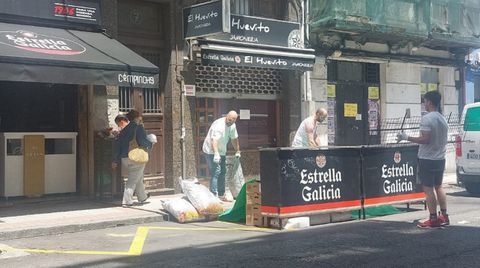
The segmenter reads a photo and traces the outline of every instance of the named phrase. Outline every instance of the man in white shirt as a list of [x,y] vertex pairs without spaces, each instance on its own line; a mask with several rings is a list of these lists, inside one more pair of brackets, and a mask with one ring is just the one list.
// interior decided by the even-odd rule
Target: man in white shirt
[[307,119],[303,120],[298,129],[292,142],[292,147],[316,147],[320,146],[315,135],[316,129],[318,124],[324,121],[327,116],[327,111],[323,108],[318,108],[315,114],[306,118]]
[[241,155],[239,146],[238,135],[235,123],[239,115],[234,111],[230,111],[227,115],[216,120],[212,123],[205,139],[202,147],[209,169],[211,175],[210,186],[210,191],[217,196],[223,201],[227,200],[224,197],[225,192],[226,154],[228,141],[230,140],[236,152],[235,156],[240,157]]
[[[418,159],[418,175],[426,195],[426,201],[430,216],[428,220],[419,223],[417,226],[421,228],[432,228],[439,227],[443,225],[449,225],[449,217],[447,213],[446,195],[442,187],[444,168],[445,170],[445,159],[446,147],[448,136],[448,125],[444,117],[440,112],[440,104],[441,96],[438,91],[431,91],[426,93],[424,97],[425,103],[425,107],[428,113],[422,117],[420,125],[420,137],[415,137],[409,136],[403,132],[397,134],[397,141],[405,140],[419,144]],[[437,203],[441,209],[437,217]]]

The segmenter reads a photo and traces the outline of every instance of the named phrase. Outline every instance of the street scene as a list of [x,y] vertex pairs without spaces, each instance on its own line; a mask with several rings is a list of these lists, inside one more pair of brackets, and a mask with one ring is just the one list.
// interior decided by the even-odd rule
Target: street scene
[[475,267],[480,260],[480,215],[478,203],[480,196],[480,1],[474,0],[23,0],[0,1],[0,267],[433,267]]
[[268,267],[274,265],[280,267],[290,267],[294,266],[309,267],[423,267],[434,265],[445,265],[449,267],[473,267],[479,260],[479,239],[480,215],[477,209],[471,209],[478,206],[478,197],[469,196],[462,188],[447,184],[448,201],[450,205],[451,226],[440,229],[427,230],[416,228],[414,222],[422,219],[426,215],[422,205],[412,205],[411,211],[388,216],[370,218],[362,221],[355,220],[294,230],[276,230],[215,221],[211,222],[181,224],[170,222],[156,222],[72,233],[68,233],[28,238],[2,240],[0,259],[3,267],[193,267]]

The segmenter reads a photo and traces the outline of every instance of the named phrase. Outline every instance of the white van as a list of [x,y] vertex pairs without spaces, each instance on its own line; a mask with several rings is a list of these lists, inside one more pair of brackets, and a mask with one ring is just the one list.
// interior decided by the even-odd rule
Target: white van
[[480,102],[469,104],[464,107],[461,119],[461,128],[460,133],[456,138],[456,154],[457,176],[457,180],[459,184],[464,186],[469,193],[476,194],[480,194]]

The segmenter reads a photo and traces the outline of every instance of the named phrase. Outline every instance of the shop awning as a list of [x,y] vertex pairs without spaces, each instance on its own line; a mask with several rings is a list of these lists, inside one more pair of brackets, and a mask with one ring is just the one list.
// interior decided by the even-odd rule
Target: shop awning
[[91,85],[110,85],[154,88],[158,87],[159,71],[158,67],[154,65],[119,42],[101,33],[32,26],[15,24],[0,23],[0,81],[13,81]]
[[277,69],[283,69],[303,71],[308,71],[312,70],[315,62],[314,50],[310,49],[289,49],[267,48],[256,48],[238,45],[237,46],[224,44],[210,43],[201,45],[201,50],[202,64],[208,65],[208,64],[257,67]]

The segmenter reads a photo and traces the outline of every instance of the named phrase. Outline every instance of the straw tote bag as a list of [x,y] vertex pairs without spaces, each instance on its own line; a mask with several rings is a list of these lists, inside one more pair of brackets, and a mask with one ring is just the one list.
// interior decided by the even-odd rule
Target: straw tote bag
[[147,163],[149,160],[149,156],[147,151],[139,146],[137,142],[136,137],[137,127],[135,130],[133,139],[129,142],[129,149],[128,158],[132,161],[136,163],[141,163],[139,164]]

